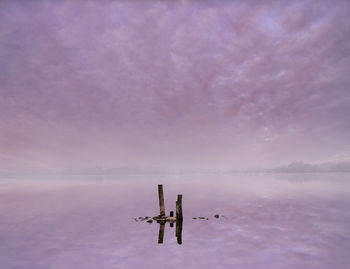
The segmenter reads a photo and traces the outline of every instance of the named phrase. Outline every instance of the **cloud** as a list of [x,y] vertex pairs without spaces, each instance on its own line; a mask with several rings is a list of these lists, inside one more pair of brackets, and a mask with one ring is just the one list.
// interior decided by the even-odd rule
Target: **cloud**
[[[343,146],[348,146],[350,106],[347,71],[349,64],[349,7],[346,1],[339,1],[336,6],[330,1],[257,2],[251,1],[128,1],[3,1],[0,5],[0,40],[0,142],[3,153],[15,157],[35,149],[35,158],[53,163],[105,163],[157,164],[174,165],[231,166],[263,165],[296,159],[308,161],[336,154]],[[8,145],[18,144],[16,151]]]

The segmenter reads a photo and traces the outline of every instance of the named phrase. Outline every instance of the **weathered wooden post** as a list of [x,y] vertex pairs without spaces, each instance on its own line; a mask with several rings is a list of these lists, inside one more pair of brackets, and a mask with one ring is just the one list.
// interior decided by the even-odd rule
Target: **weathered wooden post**
[[165,210],[164,199],[163,186],[162,184],[158,184],[158,191],[159,201],[160,211],[160,215],[154,217],[147,222],[151,222],[154,220],[158,223],[160,224],[158,238],[158,243],[161,244],[163,243],[165,226],[168,221],[170,225],[170,227],[174,227],[174,223],[176,223],[175,235],[176,235],[178,244],[182,244],[182,227],[183,223],[182,200],[182,194],[178,194],[176,204],[176,217],[174,217],[174,211],[170,211],[170,212],[169,216],[166,216]]
[[179,194],[177,198],[176,205],[176,218],[177,220],[181,220],[183,219],[182,208],[182,194]]
[[165,216],[165,211],[164,200],[163,185],[159,184],[158,187],[159,204],[160,206],[160,216]]

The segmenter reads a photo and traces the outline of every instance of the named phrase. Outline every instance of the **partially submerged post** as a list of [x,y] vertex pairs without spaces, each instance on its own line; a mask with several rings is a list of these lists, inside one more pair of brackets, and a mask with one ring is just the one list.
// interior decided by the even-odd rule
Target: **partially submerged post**
[[174,217],[174,212],[170,210],[170,216],[166,216],[165,211],[164,200],[163,185],[159,183],[158,188],[159,203],[160,209],[160,215],[158,216],[153,217],[153,220],[158,221],[156,222],[160,224],[158,238],[158,243],[161,244],[163,243],[165,225],[168,221],[170,225],[172,228],[176,222],[176,230],[175,232],[177,239],[178,244],[182,244],[182,225],[183,221],[182,206],[182,195],[180,194],[178,195],[176,203],[176,217]]
[[179,194],[177,198],[176,205],[176,218],[177,220],[181,220],[183,219],[182,208],[182,194]]
[[159,204],[160,206],[160,216],[165,216],[165,211],[164,200],[163,185],[159,184],[158,187]]

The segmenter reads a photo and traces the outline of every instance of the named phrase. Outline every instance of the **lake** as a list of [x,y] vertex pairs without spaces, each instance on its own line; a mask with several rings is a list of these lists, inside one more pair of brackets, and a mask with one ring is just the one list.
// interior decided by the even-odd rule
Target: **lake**
[[[285,174],[229,175],[215,174],[207,175],[107,176],[64,177],[60,179],[41,178],[36,180],[0,180],[0,269],[31,268],[35,269],[90,268],[219,268],[318,268],[350,268],[350,174],[339,174]],[[163,243],[158,243],[160,225],[156,222],[148,223],[138,217],[152,217],[159,214],[157,184],[163,184],[164,188],[166,214],[175,209],[177,194],[183,194],[183,207],[182,244],[178,244],[175,227],[165,224]]]

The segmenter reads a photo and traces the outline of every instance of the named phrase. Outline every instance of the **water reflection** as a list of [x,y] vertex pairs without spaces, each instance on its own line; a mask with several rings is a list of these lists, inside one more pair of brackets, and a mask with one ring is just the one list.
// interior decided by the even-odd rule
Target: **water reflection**
[[[183,220],[177,220],[176,222],[175,235],[177,239],[177,243],[181,245],[182,243],[182,236]],[[163,242],[165,229],[166,221],[157,221],[157,223],[159,223],[158,243],[158,244],[162,244]],[[174,222],[169,222],[169,225],[172,229],[174,226]]]
[[162,244],[163,243],[164,235],[165,226],[165,222],[161,222],[159,221],[160,226],[159,227],[158,242],[158,244]]
[[[154,268],[154,264],[165,264],[171,268],[244,268],[248,269],[259,268],[277,269],[282,268],[306,268],[310,269],[347,268],[349,263],[350,235],[348,227],[350,222],[350,184],[348,175],[332,176],[327,182],[322,175],[299,175],[300,181],[305,180],[301,185],[287,180],[277,180],[273,174],[255,176],[224,176],[173,178],[164,181],[167,190],[165,204],[167,209],[173,209],[176,195],[181,192],[184,198],[184,220],[186,227],[182,232],[183,222],[158,223],[151,217],[159,213],[155,188],[160,179],[103,183],[71,183],[9,184],[0,186],[0,268],[27,268],[46,269],[73,268],[77,269],[90,268]],[[148,212],[148,216],[142,216],[143,212]]]
[[182,244],[182,232],[183,220],[178,220],[176,223],[176,232],[177,242],[178,244]]

